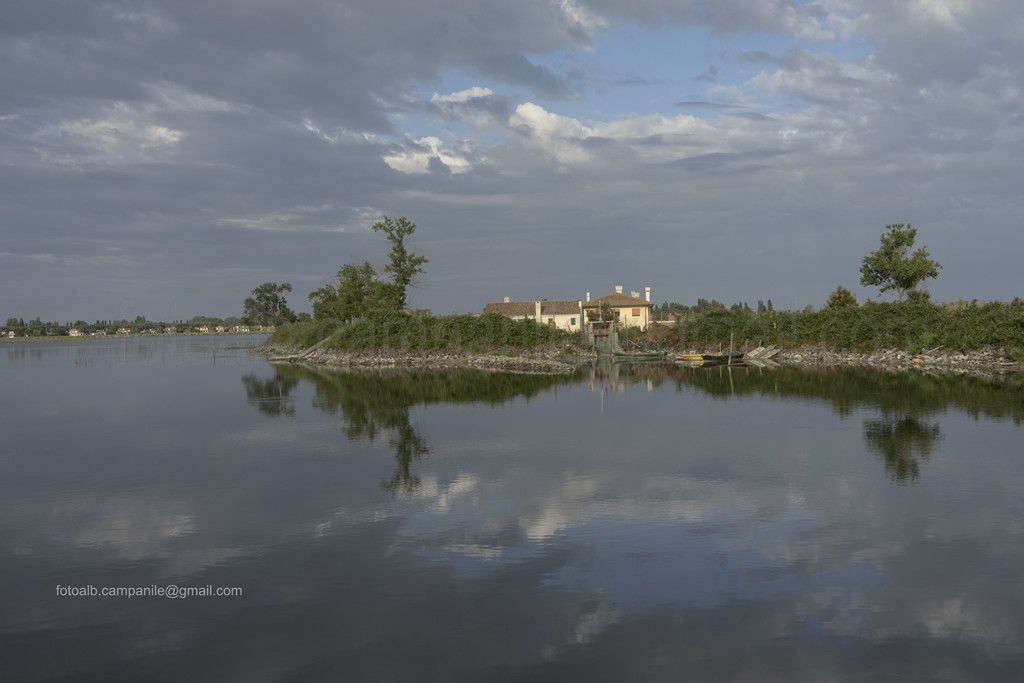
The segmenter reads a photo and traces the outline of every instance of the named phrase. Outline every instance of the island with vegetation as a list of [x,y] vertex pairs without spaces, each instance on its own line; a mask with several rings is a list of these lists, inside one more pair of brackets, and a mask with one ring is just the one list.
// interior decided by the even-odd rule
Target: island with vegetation
[[[730,306],[699,298],[695,307],[666,302],[653,308],[656,321],[645,330],[622,330],[619,337],[626,348],[667,353],[743,351],[758,347],[776,347],[779,362],[800,365],[877,365],[994,371],[1024,371],[1024,300],[1016,296],[1011,302],[933,302],[923,283],[937,276],[941,268],[924,247],[914,248],[917,231],[908,224],[886,225],[879,249],[862,259],[860,284],[896,294],[896,301],[859,303],[847,288],[839,285],[817,310],[813,305],[799,311],[777,311],[770,300],[757,302],[756,310],[744,302]],[[579,336],[527,320],[515,320],[497,314],[436,316],[426,311],[407,310],[407,288],[414,286],[428,259],[407,249],[405,241],[417,226],[404,218],[385,218],[372,227],[392,244],[388,263],[379,272],[368,262],[346,264],[331,281],[309,295],[314,315],[308,320],[272,320],[278,325],[262,350],[270,359],[340,366],[458,365],[565,372],[593,356],[582,344]],[[272,298],[248,313],[272,317]],[[259,291],[291,291],[288,285],[264,284]]]

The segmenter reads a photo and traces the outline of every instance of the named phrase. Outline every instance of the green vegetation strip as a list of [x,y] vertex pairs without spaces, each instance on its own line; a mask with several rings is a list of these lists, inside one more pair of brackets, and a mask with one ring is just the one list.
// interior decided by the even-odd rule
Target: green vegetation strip
[[901,349],[915,354],[928,350],[959,353],[990,348],[1003,348],[1014,361],[1024,361],[1024,300],[1017,298],[1011,303],[994,302],[983,304],[960,302],[939,305],[926,301],[883,303],[868,302],[861,306],[853,305],[819,310],[754,312],[748,309],[715,309],[683,314],[677,325],[650,332],[666,348],[728,348],[731,340],[737,349],[743,346],[774,346],[783,349],[822,345],[830,349],[862,353],[886,349]]

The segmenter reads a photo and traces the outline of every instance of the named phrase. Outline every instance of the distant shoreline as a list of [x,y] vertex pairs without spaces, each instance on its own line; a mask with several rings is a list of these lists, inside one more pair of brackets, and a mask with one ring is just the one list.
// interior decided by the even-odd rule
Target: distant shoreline
[[62,335],[38,336],[29,337],[27,336],[10,338],[6,337],[0,337],[0,343],[54,342],[78,341],[110,339],[140,339],[162,337],[218,337],[263,335],[270,336],[269,332],[215,332],[211,333],[163,333],[129,334],[83,335],[78,336]]

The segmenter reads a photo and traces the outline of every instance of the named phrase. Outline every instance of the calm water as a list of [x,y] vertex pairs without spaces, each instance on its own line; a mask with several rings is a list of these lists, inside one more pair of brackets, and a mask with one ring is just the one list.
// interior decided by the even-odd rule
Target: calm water
[[[856,372],[608,366],[563,379],[462,372],[412,375],[335,375],[291,366],[274,368],[245,349],[262,340],[252,336],[1,345],[0,358],[0,680],[435,681],[1010,681],[1024,678],[1024,391],[1019,380],[1000,386],[966,379]],[[197,593],[183,598],[123,594],[174,587]],[[81,595],[91,590],[121,590],[121,596]]]

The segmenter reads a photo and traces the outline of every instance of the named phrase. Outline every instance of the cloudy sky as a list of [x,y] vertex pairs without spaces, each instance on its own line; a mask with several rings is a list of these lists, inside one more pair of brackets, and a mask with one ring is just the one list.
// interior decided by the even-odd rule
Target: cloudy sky
[[309,311],[307,295],[352,259],[384,264],[388,244],[368,228],[383,215],[407,217],[419,226],[408,246],[431,259],[410,304],[440,313],[480,311],[489,301],[573,298],[652,286],[654,301],[772,301],[777,309],[821,305],[838,284],[864,298],[880,295],[858,285],[860,262],[888,223],[909,222],[944,269],[930,288],[935,299],[1008,299],[1022,294],[1018,272],[1023,165],[1024,14],[1015,0],[818,0],[430,0],[7,0],[0,32],[0,315],[63,321],[147,317],[158,320],[241,314],[243,300],[260,282],[291,282],[293,308]]

